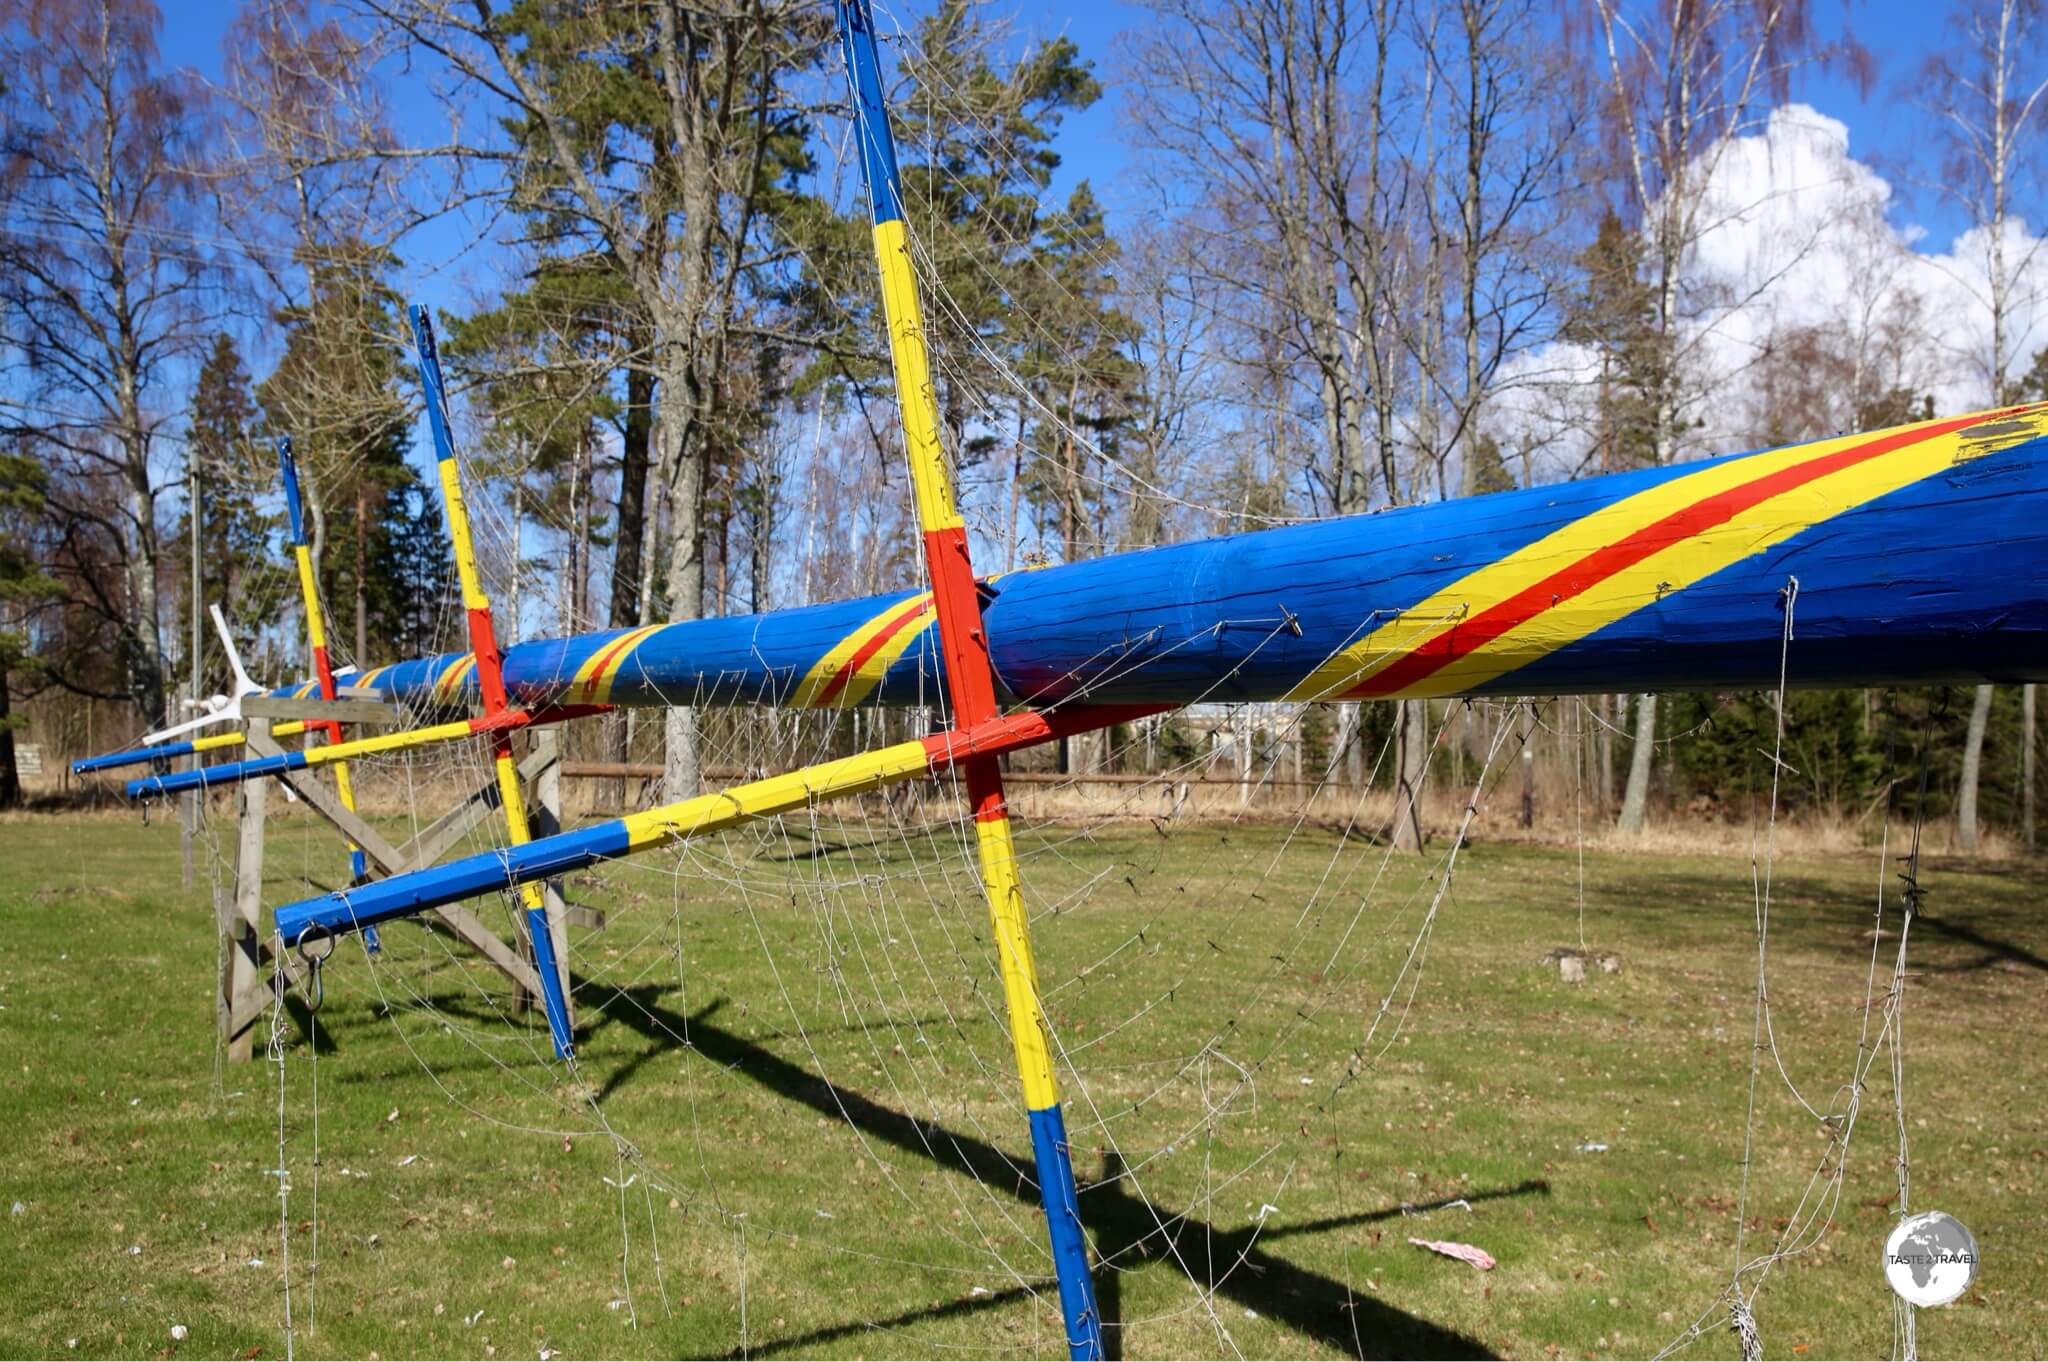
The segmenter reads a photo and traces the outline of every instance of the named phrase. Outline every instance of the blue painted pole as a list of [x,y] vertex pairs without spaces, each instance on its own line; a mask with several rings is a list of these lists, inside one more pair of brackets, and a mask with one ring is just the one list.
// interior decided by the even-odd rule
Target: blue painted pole
[[74,760],[70,766],[74,774],[85,774],[160,760],[166,760],[191,754],[197,750],[193,742],[182,742],[115,752]]

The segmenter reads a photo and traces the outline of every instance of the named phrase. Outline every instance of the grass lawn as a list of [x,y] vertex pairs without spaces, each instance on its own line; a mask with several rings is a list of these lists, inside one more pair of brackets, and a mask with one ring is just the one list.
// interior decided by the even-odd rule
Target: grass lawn
[[[282,1063],[216,1064],[212,885],[180,891],[176,824],[80,814],[0,821],[0,1341],[5,1356],[281,1357],[287,1279],[300,1356],[1064,1355],[988,934],[958,836],[897,836],[879,803],[850,823],[778,824],[570,886],[611,922],[573,935],[583,1056],[576,1075],[548,1062],[538,1018],[512,1011],[502,979],[425,926],[394,924],[374,961],[351,942],[329,967],[315,1041],[302,1010],[278,1017]],[[1724,1291],[1736,1255],[1757,956],[1747,859],[1586,852],[1569,849],[1473,845],[1410,974],[1401,975],[1435,889],[1425,869],[1322,830],[1134,825],[1027,829],[1025,870],[1079,1174],[1083,1196],[1113,1346],[1125,1356],[1644,1355],[1673,1340]],[[2048,1355],[2048,873],[2028,863],[1927,867],[1928,913],[1913,927],[1904,1044],[1913,1208],[1947,1210],[1973,1229],[1985,1259],[1971,1294],[1918,1320],[1924,1357]],[[1876,858],[1798,856],[1778,863],[1768,956],[1777,1057],[1820,1115],[1845,1113],[1864,1019],[1877,883]],[[1871,1065],[1829,1234],[1771,1269],[1755,1312],[1770,1357],[1886,1356],[1893,1315],[1878,1256],[1896,1209],[1889,1055]],[[1769,1249],[1831,1143],[1763,1055],[1743,1250]],[[340,850],[305,817],[273,820],[268,903],[332,882]],[[1541,957],[1582,939],[1623,966],[1568,984]],[[1409,1245],[1410,1237],[1474,1242],[1499,1259],[1490,1273]],[[1694,1342],[1687,1356],[1735,1356],[1725,1325]],[[280,1131],[290,1239],[280,1244]]]

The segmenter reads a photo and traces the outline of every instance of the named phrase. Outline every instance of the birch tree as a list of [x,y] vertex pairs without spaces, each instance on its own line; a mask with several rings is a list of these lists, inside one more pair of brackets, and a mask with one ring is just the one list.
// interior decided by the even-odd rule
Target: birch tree
[[145,725],[165,717],[165,655],[159,617],[159,436],[180,405],[161,396],[178,364],[206,344],[203,305],[215,270],[200,229],[202,205],[193,173],[203,129],[199,95],[185,78],[158,70],[156,41],[162,18],[149,0],[4,0],[0,5],[0,257],[0,360],[10,371],[9,396],[0,400],[0,421],[33,437],[63,475],[52,479],[50,512],[66,521],[69,534],[103,538],[120,565],[124,589],[118,601],[82,594],[101,609],[119,657],[122,687]]
[[[2031,277],[2041,239],[2029,236],[2014,210],[2016,196],[2034,183],[2034,151],[2048,79],[2040,74],[2041,13],[2033,0],[1962,0],[1950,15],[1954,46],[1929,58],[1917,84],[1943,147],[1936,189],[1965,212],[1972,228],[1967,244],[1983,252],[1981,276],[1958,278],[1988,321],[1988,345],[1965,358],[1982,376],[1987,407],[2016,400],[2014,360],[2025,353],[2036,296]],[[1977,686],[1967,727],[1956,809],[1958,843],[1967,851],[1979,844],[1978,790],[1993,687]]]

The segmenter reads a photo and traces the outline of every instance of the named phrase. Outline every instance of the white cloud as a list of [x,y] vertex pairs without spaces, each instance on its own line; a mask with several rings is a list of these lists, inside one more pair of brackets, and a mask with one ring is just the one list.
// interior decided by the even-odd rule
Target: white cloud
[[[1898,214],[1893,187],[1872,165],[1851,155],[1849,127],[1803,104],[1776,108],[1758,132],[1730,140],[1694,163],[1706,179],[1701,196],[1701,234],[1683,266],[1681,346],[1691,395],[1685,456],[1743,449],[1759,429],[1756,360],[1769,342],[1795,328],[1820,328],[1851,354],[1865,355],[1885,381],[1933,396],[1939,412],[1965,411],[1990,404],[1989,227],[1966,233],[1941,252],[1920,249],[1929,234]],[[1593,355],[1561,342],[1523,357],[1496,414],[1511,449],[1534,440],[1541,445],[1540,475],[1567,476],[1582,455],[1592,399]],[[2024,371],[2048,337],[2048,249],[2024,222],[2001,224],[2008,262],[2020,270],[2006,348],[2008,376]]]

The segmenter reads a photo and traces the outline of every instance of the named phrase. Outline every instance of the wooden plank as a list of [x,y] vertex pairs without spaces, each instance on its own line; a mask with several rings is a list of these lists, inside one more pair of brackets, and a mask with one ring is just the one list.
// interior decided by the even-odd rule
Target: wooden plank
[[[292,771],[280,776],[307,804],[351,838],[390,876],[416,868],[373,827],[347,808],[309,771]],[[435,910],[452,932],[487,957],[519,988],[538,995],[538,975],[470,911],[452,904]],[[249,744],[253,751],[262,752],[265,747],[276,750],[266,734],[260,748],[253,732]],[[260,787],[266,782],[252,781],[243,785]]]
[[395,705],[386,702],[357,699],[328,701],[312,698],[248,696],[240,703],[244,717],[280,720],[330,721],[348,724],[391,727],[403,724],[403,717]]
[[467,908],[456,904],[448,904],[433,910],[453,933],[483,954],[520,989],[535,997],[540,993],[539,980],[534,970]]
[[[499,808],[499,794],[494,780],[479,786],[466,800],[432,823],[399,848],[408,865],[416,867],[434,864],[454,845]],[[537,750],[520,763],[519,770],[522,778],[533,779],[555,758],[545,751]]]
[[[251,1026],[273,1007],[275,997],[276,967],[272,961],[259,959],[259,965],[264,966],[255,982],[232,1002],[230,1026],[238,1032]],[[287,986],[295,985],[305,976],[306,968],[294,954],[287,953],[281,958]],[[271,951],[266,947],[260,954],[270,957]]]
[[[659,779],[664,776],[664,768],[658,764],[619,762],[566,761],[561,764],[561,775],[566,778]],[[703,767],[702,775],[706,780],[727,781],[746,779],[751,774],[742,768],[725,766]]]
[[[265,781],[244,781],[236,788],[239,820],[234,888],[231,905],[223,924],[224,964],[217,1015],[227,1063],[248,1062],[253,1056],[253,1035],[248,1025],[235,1026],[235,1002],[260,979],[259,949],[265,830],[269,784]],[[270,743],[268,721],[259,717],[249,723],[250,742]]]
[[[278,778],[311,807],[347,835],[390,875],[408,867],[400,853],[374,828],[353,811],[346,808],[312,769],[280,772]],[[248,750],[257,755],[273,755],[282,750],[265,734],[259,737],[252,729],[247,742]],[[246,784],[259,784],[263,782],[242,782]]]

